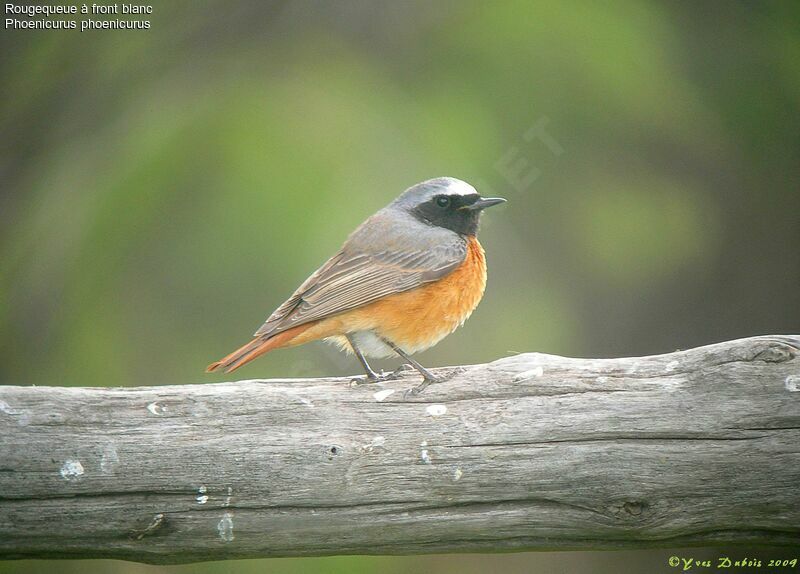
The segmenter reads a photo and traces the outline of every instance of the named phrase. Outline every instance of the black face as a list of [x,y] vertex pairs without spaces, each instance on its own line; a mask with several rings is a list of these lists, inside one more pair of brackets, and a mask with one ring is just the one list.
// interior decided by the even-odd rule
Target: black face
[[412,212],[417,218],[429,224],[449,229],[463,235],[473,235],[477,233],[481,209],[469,209],[481,199],[479,194],[461,195],[450,195],[442,193],[415,207]]

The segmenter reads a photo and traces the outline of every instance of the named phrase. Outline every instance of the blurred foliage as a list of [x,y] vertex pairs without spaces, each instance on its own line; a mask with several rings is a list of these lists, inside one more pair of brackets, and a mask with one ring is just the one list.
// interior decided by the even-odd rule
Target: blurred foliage
[[[527,2],[235,2],[183,0],[156,4],[150,31],[2,31],[0,58],[0,384],[137,385],[222,381],[202,373],[205,365],[243,343],[275,306],[332,253],[358,223],[416,181],[440,175],[457,176],[510,203],[488,213],[480,236],[488,254],[490,278],[486,298],[465,327],[419,358],[426,365],[478,362],[528,350],[573,355],[610,356],[662,352],[743,336],[800,330],[800,11],[797,3]],[[358,365],[321,343],[270,354],[237,372],[242,378],[356,373]],[[255,563],[252,571],[360,571],[401,569],[410,559],[339,559]],[[561,153],[528,131],[541,122]],[[442,568],[463,568],[470,557],[435,561]],[[208,572],[244,571],[222,563],[201,567]],[[143,567],[118,564],[113,571],[137,571]]]

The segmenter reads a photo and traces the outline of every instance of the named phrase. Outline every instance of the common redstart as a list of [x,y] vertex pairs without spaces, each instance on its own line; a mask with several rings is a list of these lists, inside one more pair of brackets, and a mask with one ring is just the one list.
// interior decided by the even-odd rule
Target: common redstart
[[353,352],[365,370],[368,383],[390,379],[393,374],[376,373],[367,362],[367,357],[387,357],[396,354],[413,366],[425,379],[416,392],[439,379],[409,356],[431,347],[464,323],[483,297],[487,277],[484,251],[476,237],[481,213],[485,208],[505,202],[503,198],[484,198],[468,183],[454,178],[442,177],[421,182],[409,188],[390,204],[370,217],[351,234],[340,250],[307,279],[288,299],[275,310],[255,333],[253,340],[208,367],[207,372],[221,370],[227,373],[274,349],[294,346],[320,339],[334,342],[347,352]]

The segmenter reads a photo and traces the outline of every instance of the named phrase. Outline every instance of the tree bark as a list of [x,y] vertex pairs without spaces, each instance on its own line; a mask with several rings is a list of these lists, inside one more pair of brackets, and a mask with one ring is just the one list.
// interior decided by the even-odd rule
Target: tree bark
[[254,380],[217,384],[127,388],[0,387],[0,558],[118,558],[158,564],[251,557],[561,549],[606,549],[742,543],[798,546],[800,537],[800,336],[763,336],[649,357],[614,359],[573,359],[528,352],[483,365],[438,369],[452,378],[415,396],[403,392],[420,381],[412,371],[393,382],[352,386],[348,379]]

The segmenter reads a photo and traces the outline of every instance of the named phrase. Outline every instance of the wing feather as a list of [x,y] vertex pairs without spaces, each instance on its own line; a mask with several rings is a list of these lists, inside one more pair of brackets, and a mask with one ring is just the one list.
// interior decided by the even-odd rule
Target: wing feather
[[355,233],[342,249],[315,272],[273,313],[254,336],[272,336],[295,326],[317,320],[368,304],[389,295],[409,290],[445,276],[457,268],[465,260],[467,249],[465,241],[455,234],[422,243],[412,237],[391,237],[391,227],[388,236],[381,237],[383,245],[390,244],[393,248],[375,252],[365,252]]

